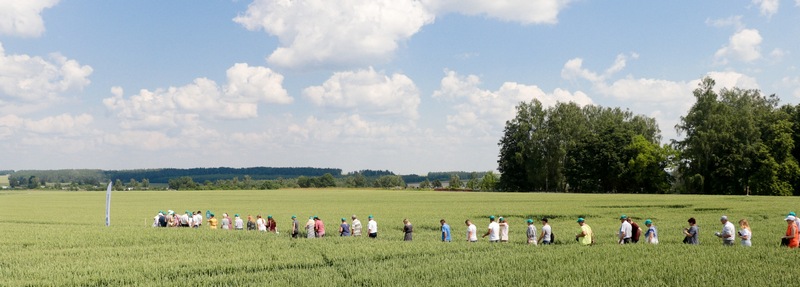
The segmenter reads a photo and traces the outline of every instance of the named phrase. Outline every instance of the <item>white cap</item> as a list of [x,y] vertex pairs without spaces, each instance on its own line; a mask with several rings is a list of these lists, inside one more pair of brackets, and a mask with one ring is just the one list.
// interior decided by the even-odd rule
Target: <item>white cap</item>
[[795,218],[797,217],[793,216],[790,215],[786,217],[785,220],[786,221],[794,221],[797,219]]

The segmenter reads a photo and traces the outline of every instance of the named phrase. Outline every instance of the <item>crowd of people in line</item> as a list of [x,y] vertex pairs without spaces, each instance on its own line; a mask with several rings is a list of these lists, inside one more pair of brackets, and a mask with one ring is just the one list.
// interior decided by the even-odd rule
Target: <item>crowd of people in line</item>
[[[217,220],[214,213],[206,210],[207,223],[211,229],[236,230],[255,230],[278,234],[277,223],[270,214],[266,217],[247,215],[247,223],[236,213],[232,218],[224,212],[221,220]],[[200,228],[204,220],[201,211],[192,212],[187,210],[182,215],[170,210],[166,212],[160,211],[154,218],[153,227],[179,227]],[[752,231],[746,219],[738,220],[739,230],[723,215],[720,219],[722,230],[713,234],[722,239],[723,245],[732,246],[738,236],[741,246],[752,246]],[[293,238],[301,237],[301,229],[307,238],[320,238],[326,236],[325,223],[317,216],[310,216],[304,226],[300,225],[297,216],[293,215],[290,231]],[[541,218],[541,231],[538,233],[533,219],[527,219],[526,235],[528,245],[548,245],[554,243],[555,239],[548,218]],[[638,243],[641,239],[643,230],[635,221],[623,214],[619,219],[621,223],[617,235],[619,244]],[[488,217],[489,225],[482,238],[488,237],[488,242],[509,242],[509,224],[502,216],[498,218],[492,215]],[[793,211],[786,216],[787,228],[785,235],[781,237],[781,245],[790,248],[800,247],[800,220]],[[346,218],[342,218],[338,230],[338,236],[362,236],[362,224],[356,215],[352,215],[349,224]],[[581,231],[575,235],[575,240],[583,245],[593,245],[596,241],[595,234],[584,218],[578,218],[577,222]],[[699,229],[695,218],[688,218],[689,226],[683,229],[683,243],[695,245],[700,244]],[[651,219],[646,219],[644,223],[646,227],[644,234],[645,242],[649,244],[659,244],[658,231]],[[465,222],[466,228],[466,241],[471,242],[478,242],[478,229],[468,218]],[[366,233],[369,238],[378,238],[378,225],[373,216],[369,214]],[[441,241],[450,242],[452,229],[445,219],[440,219]],[[403,232],[405,241],[413,241],[413,227],[409,219],[403,219]]]

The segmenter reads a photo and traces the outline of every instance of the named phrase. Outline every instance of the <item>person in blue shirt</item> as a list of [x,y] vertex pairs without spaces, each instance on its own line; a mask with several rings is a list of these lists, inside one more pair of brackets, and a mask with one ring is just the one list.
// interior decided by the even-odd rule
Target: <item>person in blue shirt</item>
[[451,240],[451,229],[444,219],[441,219],[440,221],[441,225],[442,239],[443,242],[450,242]]

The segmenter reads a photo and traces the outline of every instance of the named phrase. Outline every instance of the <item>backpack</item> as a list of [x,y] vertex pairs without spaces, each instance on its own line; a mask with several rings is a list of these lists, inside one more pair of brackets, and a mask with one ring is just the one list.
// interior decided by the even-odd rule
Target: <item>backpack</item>
[[551,230],[550,238],[549,242],[552,244],[553,243],[555,243],[554,234]]

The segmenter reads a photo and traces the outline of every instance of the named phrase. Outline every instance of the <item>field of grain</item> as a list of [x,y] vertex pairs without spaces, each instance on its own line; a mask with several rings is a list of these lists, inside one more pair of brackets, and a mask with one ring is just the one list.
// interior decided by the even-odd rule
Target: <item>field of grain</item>
[[[691,286],[734,284],[746,286],[768,286],[800,281],[796,267],[800,252],[777,247],[786,225],[782,218],[790,211],[800,211],[800,200],[789,197],[740,197],[672,195],[594,195],[522,193],[479,193],[412,191],[312,189],[308,190],[230,191],[114,192],[112,199],[111,227],[104,227],[105,193],[93,192],[0,191],[0,209],[5,217],[0,222],[0,276],[4,286],[57,285],[89,286],[126,285],[148,286],[269,285],[365,286],[394,285],[452,286],[457,285],[494,286],[532,285],[537,282],[549,286],[583,285],[602,286],[612,285]],[[271,215],[277,219],[280,234],[239,231],[149,227],[157,211],[210,210],[216,214]],[[301,220],[315,214],[325,221],[329,235],[336,233],[339,218],[357,214],[366,226],[366,215],[374,215],[379,225],[379,239],[353,238],[289,239],[290,215],[297,215]],[[619,214],[626,214],[641,223],[649,217],[659,229],[661,244],[618,246],[615,239]],[[481,234],[485,232],[489,214],[510,219],[510,243],[492,245],[482,238],[478,243],[466,243],[464,219],[472,218]],[[723,247],[713,233],[722,229],[718,218],[724,214],[733,220],[747,218],[753,227],[753,248]],[[550,246],[529,246],[525,244],[525,219],[549,216],[558,244]],[[584,216],[597,235],[598,244],[590,247],[579,246],[573,236],[580,231],[575,218]],[[689,217],[697,218],[701,233],[701,246],[683,246],[681,231]],[[443,217],[452,225],[454,243],[439,242],[439,220]],[[402,220],[407,217],[414,226],[414,242],[403,242]]]
[[0,186],[8,186],[9,184],[9,182],[8,175],[0,175]]

